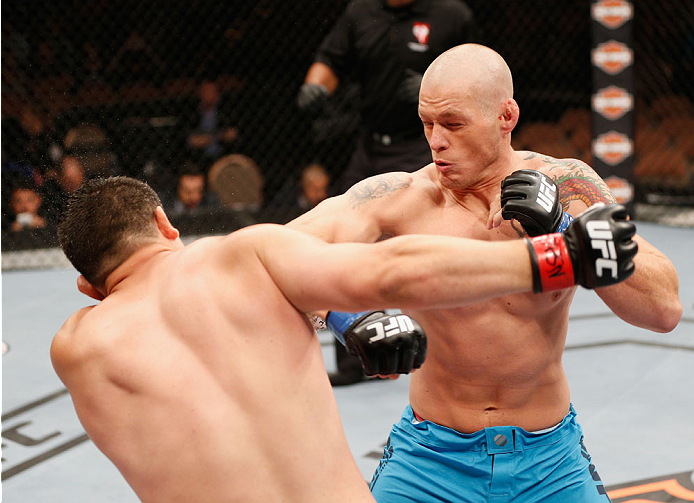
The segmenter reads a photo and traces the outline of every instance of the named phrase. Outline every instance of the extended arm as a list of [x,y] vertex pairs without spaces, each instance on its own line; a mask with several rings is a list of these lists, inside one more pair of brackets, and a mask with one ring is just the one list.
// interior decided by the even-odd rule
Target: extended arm
[[[577,218],[565,233],[542,236],[523,241],[490,242],[443,236],[421,235],[400,236],[372,245],[354,243],[328,244],[318,239],[282,226],[263,225],[243,232],[253,240],[255,251],[272,278],[288,299],[300,310],[308,312],[320,309],[355,310],[396,307],[428,309],[460,306],[507,294],[532,291],[539,292],[570,287],[578,283],[589,288],[610,285],[623,280],[633,273],[632,259],[637,247],[630,238],[634,233],[634,226],[626,221],[626,209],[620,205],[595,207]],[[590,243],[594,226],[599,229],[615,254],[612,263],[605,265],[600,250]]]
[[374,244],[346,243],[331,245],[321,240],[284,227],[261,226],[251,231],[262,245],[257,251],[259,257],[285,296],[301,311],[308,312],[324,309],[359,311],[375,308],[426,308],[459,306],[506,294],[532,290],[532,275],[527,246],[522,242],[488,242],[438,236],[402,236]]

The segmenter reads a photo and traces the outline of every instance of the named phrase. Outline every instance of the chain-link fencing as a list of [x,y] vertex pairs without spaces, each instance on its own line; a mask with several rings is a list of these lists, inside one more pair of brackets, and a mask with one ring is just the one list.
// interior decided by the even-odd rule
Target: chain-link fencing
[[[66,196],[86,176],[122,174],[146,180],[157,190],[175,222],[186,235],[227,232],[256,221],[285,222],[301,213],[301,175],[305,167],[319,163],[336,187],[351,154],[360,123],[358,86],[345,80],[319,117],[309,117],[296,107],[296,96],[318,45],[346,7],[347,1],[196,0],[142,1],[68,0],[61,2],[26,0],[2,3],[2,237],[3,269],[21,267],[27,250],[56,247],[55,225]],[[481,41],[500,52],[511,66],[522,117],[514,137],[514,146],[558,157],[575,157],[591,163],[591,2],[587,0],[519,2],[496,0],[468,0],[480,29]],[[694,225],[694,4],[685,0],[657,2],[635,1],[633,18],[635,155],[633,174],[636,216],[679,225]],[[201,177],[209,194],[192,213],[175,200],[184,177],[193,193]],[[62,260],[46,251],[44,259],[27,261],[30,267],[57,265]],[[27,216],[36,200],[41,204],[37,217]]]

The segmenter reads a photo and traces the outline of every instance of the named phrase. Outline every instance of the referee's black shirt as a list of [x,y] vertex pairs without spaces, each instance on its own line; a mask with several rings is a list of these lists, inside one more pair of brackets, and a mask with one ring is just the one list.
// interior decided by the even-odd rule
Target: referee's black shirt
[[388,7],[385,0],[353,0],[333,28],[320,45],[315,60],[329,66],[341,80],[355,70],[362,87],[362,115],[365,126],[372,132],[395,135],[413,132],[422,128],[415,104],[401,101],[396,96],[397,90],[403,79],[407,68],[422,74],[439,54],[450,48],[463,43],[475,41],[476,34],[472,11],[467,5],[458,0],[418,0],[407,6],[396,9]]

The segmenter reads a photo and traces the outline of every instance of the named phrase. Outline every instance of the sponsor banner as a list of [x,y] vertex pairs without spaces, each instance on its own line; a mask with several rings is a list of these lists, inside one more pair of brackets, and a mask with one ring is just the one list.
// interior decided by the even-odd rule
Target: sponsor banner
[[633,7],[631,3],[625,0],[601,0],[594,3],[591,8],[591,17],[608,29],[618,29],[633,18]]
[[634,187],[628,180],[614,176],[610,176],[604,180],[619,204],[627,204],[634,199]]
[[635,13],[632,2],[625,0],[598,0],[591,4],[593,43],[591,58],[593,69],[593,92],[591,101],[592,115],[592,142],[593,168],[606,180],[611,179],[614,185],[613,190],[621,203],[629,204],[633,199],[634,135],[634,72],[633,68],[635,56],[632,44],[632,26]]
[[627,113],[633,111],[634,101],[633,95],[623,88],[615,86],[611,86],[598,90],[592,97],[592,109],[603,117],[609,120],[614,121],[621,118]]

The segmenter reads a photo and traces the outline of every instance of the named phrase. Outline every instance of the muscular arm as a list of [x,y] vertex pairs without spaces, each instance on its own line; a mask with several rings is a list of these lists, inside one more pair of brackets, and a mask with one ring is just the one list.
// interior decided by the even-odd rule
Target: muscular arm
[[368,178],[354,185],[345,194],[327,199],[310,211],[288,223],[288,227],[310,234],[328,242],[374,242],[386,236],[394,218],[393,211],[398,212],[398,208],[406,208],[412,206],[403,203],[403,199],[409,197],[406,193],[412,184],[412,176],[407,173],[389,173]]
[[[679,283],[675,268],[666,256],[640,236],[635,236],[634,240],[639,244],[639,250],[634,260],[635,272],[629,279],[617,285],[596,289],[596,292],[611,310],[623,320],[633,325],[658,332],[670,332],[678,324],[682,314],[682,308],[678,293]],[[605,183],[588,165],[580,161],[566,159],[562,160],[541,156],[546,167],[545,172],[553,177],[559,188],[559,196],[564,209],[576,217],[589,206],[600,202],[609,203],[616,202],[614,197]]]
[[419,308],[452,307],[481,301],[501,295],[532,291],[531,267],[527,247],[522,241],[490,242],[440,236],[402,236],[374,244],[345,243],[341,244],[328,244],[314,237],[280,226],[262,225],[242,231],[252,243],[259,258],[279,288],[298,310],[308,312],[324,309],[358,311],[375,308]]

